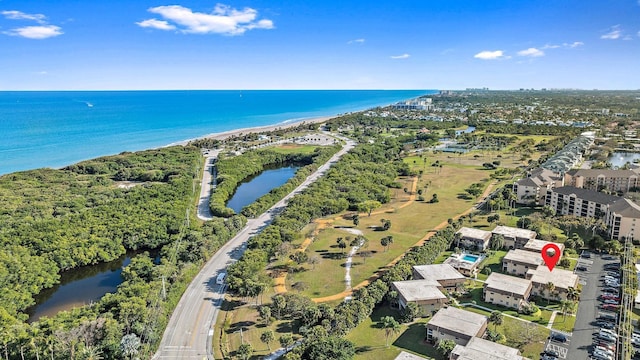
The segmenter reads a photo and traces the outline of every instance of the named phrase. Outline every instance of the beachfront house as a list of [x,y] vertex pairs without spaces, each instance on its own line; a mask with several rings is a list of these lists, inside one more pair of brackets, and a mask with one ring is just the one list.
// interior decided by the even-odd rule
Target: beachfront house
[[465,346],[472,337],[482,337],[486,330],[488,323],[488,317],[476,313],[453,307],[447,307],[439,310],[426,325],[427,342],[428,341],[434,344],[441,340],[453,340],[457,344]]
[[519,310],[522,306],[526,304],[532,290],[532,281],[516,277],[492,272],[485,282],[483,288],[483,297],[486,302],[497,305],[513,308]]

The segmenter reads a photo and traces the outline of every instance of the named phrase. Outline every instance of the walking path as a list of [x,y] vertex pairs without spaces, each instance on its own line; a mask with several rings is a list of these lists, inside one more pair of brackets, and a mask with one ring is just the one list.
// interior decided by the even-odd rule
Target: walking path
[[547,326],[545,326],[549,329],[551,329],[554,322],[556,316],[558,312],[554,310],[551,315]]
[[213,188],[215,190],[215,168],[214,163],[221,150],[212,150],[209,154],[205,155],[205,165],[203,169],[203,173],[201,183],[201,190],[197,210],[197,217],[202,220],[207,221],[214,219],[210,209],[209,202]]

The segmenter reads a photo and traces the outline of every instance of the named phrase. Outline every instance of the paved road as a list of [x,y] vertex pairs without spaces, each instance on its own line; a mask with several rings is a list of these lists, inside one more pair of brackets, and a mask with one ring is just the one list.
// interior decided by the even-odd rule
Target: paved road
[[213,219],[213,215],[211,212],[209,205],[209,201],[211,196],[212,188],[214,185],[215,176],[214,171],[215,171],[214,162],[221,150],[213,150],[205,155],[205,164],[201,184],[201,191],[197,211],[197,217],[202,220],[208,221]]
[[593,334],[598,331],[594,323],[599,311],[598,306],[599,304],[598,297],[600,293],[600,275],[603,270],[603,266],[605,262],[599,254],[593,254],[591,259],[580,259],[580,262],[587,266],[588,270],[583,272],[575,271],[580,277],[580,281],[583,285],[573,333],[569,347],[568,359],[588,359],[593,340]]
[[214,359],[211,352],[213,329],[224,294],[225,289],[215,281],[218,274],[224,271],[227,267],[241,256],[246,247],[246,242],[251,236],[260,232],[272,221],[274,216],[286,207],[286,203],[290,198],[299,193],[320,177],[343,155],[355,146],[355,142],[349,140],[344,147],[293,191],[256,219],[249,220],[246,226],[232,239],[228,242],[209,260],[187,288],[170,319],[157,352],[153,359],[191,359],[195,360]]

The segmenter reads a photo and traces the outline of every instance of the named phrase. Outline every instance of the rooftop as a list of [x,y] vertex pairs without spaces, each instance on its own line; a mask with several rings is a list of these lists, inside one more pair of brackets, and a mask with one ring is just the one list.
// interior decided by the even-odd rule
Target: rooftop
[[628,218],[640,218],[640,206],[631,201],[627,199],[622,198],[610,205],[609,210],[614,213]]
[[490,274],[485,283],[486,288],[497,290],[500,292],[516,294],[520,295],[524,297],[529,290],[531,285],[531,281],[517,277],[507,275],[494,272]]
[[517,250],[512,250],[508,251],[506,255],[504,256],[503,261],[508,261],[519,262],[519,263],[535,265],[536,266],[544,264],[543,258],[542,258],[540,253],[537,253],[530,251],[519,249],[515,249]]
[[567,172],[567,174],[575,177],[578,176],[589,178],[601,176],[608,177],[624,178],[631,177],[638,177],[638,173],[631,170],[623,170],[601,169],[574,169]]
[[522,360],[527,358],[522,357],[517,349],[479,338],[473,336],[469,341],[466,346],[456,345],[451,354],[451,359],[462,360]]
[[453,307],[447,307],[439,310],[428,323],[429,327],[452,331],[454,332],[472,337],[476,336],[480,331],[488,322],[488,318],[482,315]]
[[566,186],[553,189],[552,191],[556,193],[569,196],[573,195],[578,198],[589,201],[601,204],[611,204],[622,198],[612,195],[607,194],[593,190],[588,189]]
[[528,270],[526,277],[535,283],[541,284],[545,284],[552,282],[556,288],[567,289],[570,287],[576,287],[578,283],[578,276],[571,271],[560,269],[556,267],[553,271],[549,271],[546,265],[541,265],[536,269],[532,269]]
[[426,359],[426,358],[403,351],[393,360],[422,360]]
[[466,278],[461,274],[452,266],[448,264],[433,264],[431,265],[423,265],[413,266],[414,271],[416,272],[424,279],[439,281],[444,280],[453,280],[457,279],[466,280]]
[[437,281],[431,280],[426,280],[414,280],[393,282],[393,286],[397,289],[398,293],[408,302],[430,300],[447,299],[447,297],[437,288],[441,286]]
[[489,240],[492,234],[490,231],[487,231],[479,229],[466,227],[462,227],[456,232],[458,233],[463,237],[475,239],[478,239]]
[[[543,247],[548,244],[552,243],[556,245],[560,248],[561,253],[563,252],[564,248],[564,244],[560,243],[551,242],[537,239],[531,239],[525,244],[523,249],[527,251],[527,252],[531,252],[540,253]],[[539,253],[538,256],[540,256]]]
[[506,237],[526,238],[533,239],[536,237],[536,232],[526,229],[515,228],[506,226],[499,225],[491,232],[494,234],[498,234],[502,235]]

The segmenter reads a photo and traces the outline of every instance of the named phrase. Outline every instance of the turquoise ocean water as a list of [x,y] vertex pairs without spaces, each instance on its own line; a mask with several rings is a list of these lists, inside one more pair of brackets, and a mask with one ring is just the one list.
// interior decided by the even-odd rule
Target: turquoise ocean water
[[242,128],[284,123],[290,121],[362,110],[432,93],[432,90],[357,90],[331,91],[327,90],[255,91],[230,90],[226,91],[94,91],[50,92],[0,92],[0,174],[43,167],[59,168],[83,160],[101,156],[158,147],[208,134]]

